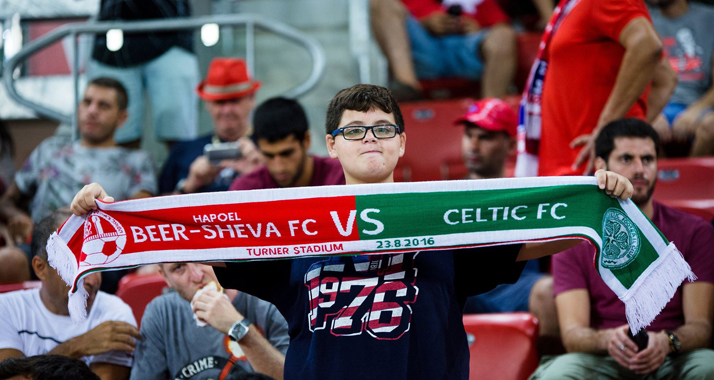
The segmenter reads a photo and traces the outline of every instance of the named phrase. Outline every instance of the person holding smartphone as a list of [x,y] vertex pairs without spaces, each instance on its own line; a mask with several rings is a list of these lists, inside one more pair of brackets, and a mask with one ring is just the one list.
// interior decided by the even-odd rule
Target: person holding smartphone
[[261,156],[255,145],[248,136],[250,132],[250,115],[255,106],[255,94],[262,83],[250,77],[245,60],[236,58],[216,58],[210,64],[207,77],[196,89],[198,96],[202,99],[213,122],[213,133],[199,138],[174,144],[164,165],[159,182],[159,190],[160,194],[227,191],[232,181],[240,175],[249,173],[262,164]]

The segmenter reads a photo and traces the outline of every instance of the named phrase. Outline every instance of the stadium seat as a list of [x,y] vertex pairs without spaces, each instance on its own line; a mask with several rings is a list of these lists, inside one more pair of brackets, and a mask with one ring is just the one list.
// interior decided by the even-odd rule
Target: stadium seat
[[116,294],[120,298],[131,307],[137,322],[137,327],[140,327],[141,319],[148,303],[156,297],[162,294],[163,290],[166,286],[166,283],[161,275],[157,274],[144,275],[128,274],[120,280]]
[[461,159],[461,146],[462,128],[455,127],[453,121],[464,114],[473,100],[469,99],[459,99],[461,100],[427,101],[400,104],[405,123],[405,129],[408,142],[404,157],[400,159],[395,172],[395,181],[423,181],[444,179],[441,170],[442,163],[451,162]]
[[18,290],[23,290],[27,289],[40,288],[42,284],[41,281],[27,281],[20,283],[8,284],[4,284],[0,285],[0,293],[5,293]]
[[658,181],[653,197],[657,201],[672,207],[698,215],[710,222],[714,217],[714,156],[704,158],[690,158],[662,159],[658,161]]
[[526,380],[534,372],[538,365],[536,343],[538,336],[538,321],[531,313],[505,313],[465,315],[463,320],[470,348],[470,380]]

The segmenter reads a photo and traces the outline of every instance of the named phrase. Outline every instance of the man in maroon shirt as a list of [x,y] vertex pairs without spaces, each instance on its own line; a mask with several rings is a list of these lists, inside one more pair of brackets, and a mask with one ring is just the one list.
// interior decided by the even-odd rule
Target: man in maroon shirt
[[647,346],[641,350],[628,335],[625,306],[605,284],[593,264],[594,247],[586,243],[578,245],[567,252],[553,256],[554,291],[563,342],[569,353],[542,364],[532,379],[590,378],[607,379],[640,379],[647,373],[649,379],[714,379],[714,351],[707,349],[711,342],[714,313],[714,258],[711,254],[711,248],[714,244],[714,228],[701,218],[660,204],[651,200],[657,177],[657,153],[659,149],[659,137],[651,126],[639,119],[620,119],[605,126],[596,139],[596,168],[611,170],[628,178],[634,186],[632,200],[669,240],[675,243],[698,278],[695,282],[685,282],[655,320],[646,329],[649,340]]
[[273,98],[266,101],[256,109],[253,121],[254,129],[252,137],[256,142],[263,156],[265,164],[249,174],[238,178],[230,185],[230,190],[241,190],[330,185],[340,185],[345,183],[343,171],[338,160],[314,156],[307,154],[310,147],[310,134],[308,130],[308,121],[302,106],[294,100],[283,98]]

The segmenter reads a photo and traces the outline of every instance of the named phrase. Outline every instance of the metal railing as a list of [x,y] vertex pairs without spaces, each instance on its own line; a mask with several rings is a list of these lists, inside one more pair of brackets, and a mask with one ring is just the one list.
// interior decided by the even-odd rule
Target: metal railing
[[[188,18],[124,22],[91,22],[66,24],[27,44],[5,64],[3,75],[3,83],[9,96],[20,104],[30,108],[42,116],[72,125],[76,134],[77,109],[76,103],[79,98],[79,50],[77,44],[77,36],[81,34],[92,34],[105,33],[112,29],[119,29],[126,33],[169,31],[191,29],[198,29],[206,24],[217,24],[221,26],[246,26],[246,60],[249,71],[253,72],[255,57],[255,32],[256,28],[276,34],[306,49],[312,58],[312,69],[308,78],[302,83],[286,91],[283,96],[293,98],[304,94],[314,88],[324,74],[325,66],[325,54],[320,44],[314,39],[285,24],[254,14],[232,14]],[[22,97],[16,90],[13,73],[18,66],[31,55],[62,39],[70,35],[72,49],[71,70],[75,99],[72,115],[66,115]]]

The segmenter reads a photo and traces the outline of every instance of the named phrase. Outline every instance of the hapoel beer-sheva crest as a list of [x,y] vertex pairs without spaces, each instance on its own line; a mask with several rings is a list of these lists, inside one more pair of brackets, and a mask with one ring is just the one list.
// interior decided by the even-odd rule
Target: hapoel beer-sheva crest
[[124,228],[116,219],[101,211],[96,211],[89,216],[89,222],[84,225],[84,239],[82,247],[82,257],[79,265],[101,265],[110,263],[118,258],[122,252],[126,244],[127,237]]
[[601,259],[602,266],[608,269],[620,269],[630,264],[638,255],[641,247],[638,229],[626,214],[620,210],[615,208],[610,208],[604,213],[602,229],[603,245]]

